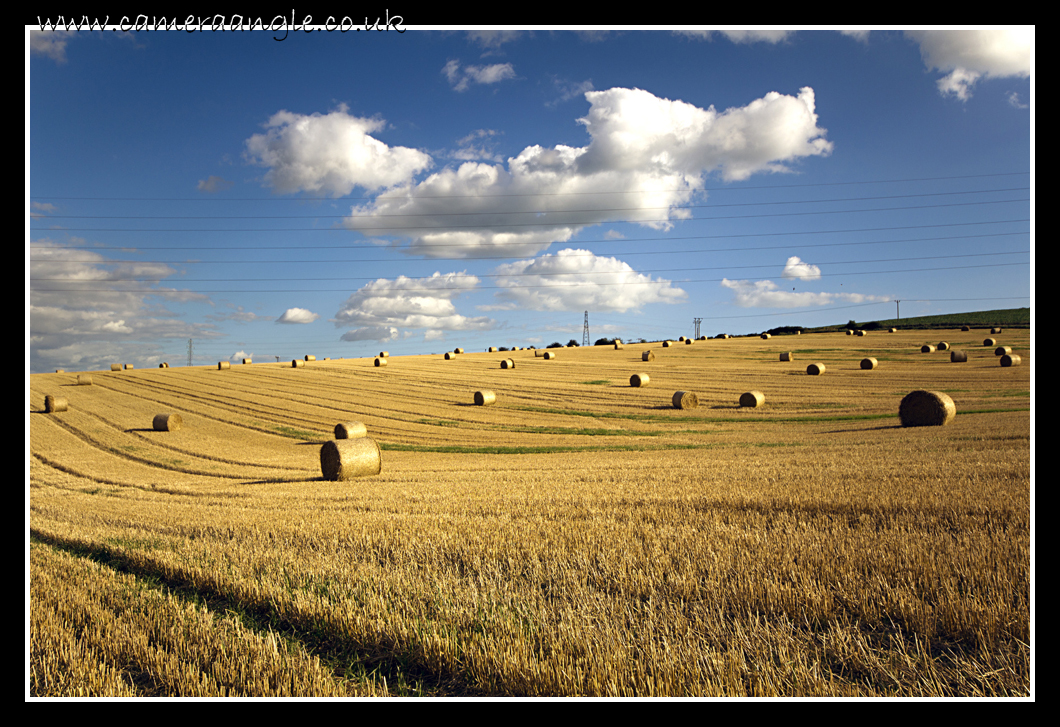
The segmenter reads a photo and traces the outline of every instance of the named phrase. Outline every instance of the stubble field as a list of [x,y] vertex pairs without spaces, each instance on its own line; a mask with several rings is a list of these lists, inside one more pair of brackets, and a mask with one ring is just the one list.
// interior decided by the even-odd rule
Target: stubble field
[[[92,386],[76,386],[76,373],[32,375],[29,394],[30,623],[29,694],[36,696],[405,696],[1029,696],[1031,688],[1031,358],[1029,330],[1007,330],[993,337],[1022,357],[1022,365],[1003,369],[981,330],[786,336],[559,350],[554,361],[528,351],[399,357],[378,369],[369,358],[291,363],[94,372]],[[346,482],[323,481],[318,453],[337,423],[360,419],[383,449],[382,474]],[[901,428],[896,415],[902,396],[918,388],[949,393],[959,413],[948,426]],[[950,363],[949,352],[920,353],[920,345],[944,340],[968,353],[967,363]],[[151,418],[165,411],[182,415],[183,429],[156,433]],[[679,389],[698,393],[699,408],[674,410],[670,398]],[[753,389],[766,395],[762,408],[740,408],[739,396]],[[45,395],[67,398],[68,411],[44,414]],[[479,388],[496,392],[494,407],[473,405]],[[628,385],[636,373],[651,375],[647,388]],[[805,374],[812,362],[826,364],[823,376]],[[859,368],[866,356],[878,358],[877,370]]]

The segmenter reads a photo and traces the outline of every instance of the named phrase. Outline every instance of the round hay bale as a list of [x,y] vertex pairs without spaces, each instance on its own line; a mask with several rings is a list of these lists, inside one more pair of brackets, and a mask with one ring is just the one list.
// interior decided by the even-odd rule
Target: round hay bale
[[79,374],[77,377],[77,385],[82,386],[89,385],[93,385],[92,376],[87,374]]
[[365,423],[358,421],[353,421],[337,424],[334,429],[334,435],[336,440],[355,439],[367,436],[367,429]]
[[65,373],[65,370],[61,369],[56,369],[56,373]]
[[794,360],[793,353],[791,352],[783,352],[779,354],[779,360],[783,362],[789,362]]
[[853,330],[849,329],[846,330],[846,335],[851,336],[854,334]]
[[247,365],[252,364],[252,360],[249,358],[244,358],[243,357],[242,362],[243,365]]
[[967,352],[960,350],[952,349],[950,356],[950,362],[967,362]]
[[613,345],[615,350],[621,350],[625,347],[624,346],[620,341],[615,341]]
[[511,358],[505,359],[501,361],[500,366],[503,369],[515,369],[515,363]]
[[630,387],[644,387],[648,385],[650,381],[648,374],[633,374],[630,379]]
[[889,329],[889,332],[892,333],[897,332],[898,329],[894,327],[893,327]]
[[663,347],[671,347],[673,344],[673,342],[668,340],[663,342]]
[[162,368],[170,368],[170,365],[167,363],[169,362],[164,362],[159,366]]
[[445,360],[451,360],[455,358],[455,354],[451,352],[446,352],[444,355]]
[[535,349],[535,357],[543,357],[545,352],[544,350],[540,349]]
[[998,346],[994,352],[995,356],[1001,356],[1013,353],[1011,347],[1005,346]]
[[992,327],[990,333],[993,334],[998,334],[1002,333],[1002,328],[998,327]]
[[126,370],[130,370],[134,369],[134,365],[132,364],[123,364],[123,368]]
[[859,330],[855,332],[857,336],[862,337],[866,335],[866,332],[863,330]]
[[968,332],[970,331],[970,327],[966,325],[965,325],[961,327],[961,331],[964,332]]
[[947,341],[941,341],[937,346],[938,351],[942,351],[949,350],[950,346]]
[[154,415],[153,419],[152,426],[155,431],[175,431],[181,429],[183,424],[182,418],[179,414],[169,413],[162,413]]
[[708,337],[705,335],[703,335],[697,340],[704,341],[708,340]]
[[498,348],[492,346],[487,349],[487,352],[492,353],[498,352]]
[[986,338],[983,342],[983,347],[991,347],[996,345],[997,343],[996,339],[990,338]]
[[552,351],[546,351],[542,357],[547,360],[552,360],[556,358],[557,354]]
[[807,367],[807,375],[819,375],[825,372],[825,368],[824,364],[819,362],[811,364]]
[[860,363],[860,368],[864,370],[873,370],[877,368],[878,362],[876,358],[872,357],[867,357],[862,359]]
[[678,391],[673,394],[672,401],[673,407],[679,409],[690,409],[698,407],[698,397],[694,392]]
[[764,394],[760,391],[754,390],[755,391],[746,392],[740,396],[739,403],[741,407],[749,407],[753,408],[761,406],[765,400]]
[[926,344],[921,347],[921,353],[928,353],[935,352],[936,348],[933,344]]
[[729,339],[731,335],[727,334],[720,334],[720,336],[719,337],[723,339]]
[[374,367],[385,367],[388,363],[388,359],[384,357],[376,357],[374,360]]
[[456,348],[453,353],[458,354],[462,354],[464,353],[464,349],[462,348]]
[[693,339],[689,338],[685,339],[685,345],[690,345],[693,343]]
[[316,357],[313,355],[305,355],[304,359],[306,362],[315,361]]
[[379,358],[388,358],[389,356],[389,352],[387,351],[381,351],[379,354]]
[[684,342],[686,339],[686,337],[682,336],[680,336],[679,339],[680,342]]
[[655,360],[655,354],[649,350],[642,352],[642,361],[650,362]]
[[381,472],[381,453],[378,444],[370,437],[361,437],[353,439],[331,440],[322,445],[320,454],[321,468],[324,479],[331,481],[345,481],[358,477],[376,475]]
[[494,392],[487,390],[481,390],[474,393],[474,400],[476,405],[481,406],[487,406],[492,405],[497,401]]
[[941,426],[947,424],[955,417],[956,409],[953,401],[946,393],[918,390],[906,395],[900,403],[899,416],[903,427],[922,426]]
[[764,334],[761,334],[760,338],[764,340],[769,340],[767,339],[771,338],[771,334],[766,333],[762,333]]
[[66,398],[59,397],[51,395],[45,395],[45,413],[54,413],[68,410],[68,402]]
[[218,370],[225,370],[230,369],[230,362],[226,361],[221,361],[219,362],[218,363]]
[[305,362],[301,360],[296,359],[291,362],[293,368],[305,367],[304,366]]
[[1001,357],[1000,362],[1001,367],[1009,367],[1018,365],[1021,363],[1021,359],[1019,355],[1013,354],[1006,354]]

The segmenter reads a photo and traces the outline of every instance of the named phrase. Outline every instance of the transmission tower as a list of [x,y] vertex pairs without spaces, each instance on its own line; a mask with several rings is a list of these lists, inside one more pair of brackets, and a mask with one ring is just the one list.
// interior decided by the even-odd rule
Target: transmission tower
[[192,367],[193,343],[192,339],[189,338],[188,343],[188,367]]
[[700,337],[700,325],[702,321],[702,318],[694,318],[694,325],[695,331],[694,338],[698,340]]
[[588,321],[588,311],[585,311],[584,318],[583,337],[582,341],[582,345],[586,347],[590,345],[589,322]]

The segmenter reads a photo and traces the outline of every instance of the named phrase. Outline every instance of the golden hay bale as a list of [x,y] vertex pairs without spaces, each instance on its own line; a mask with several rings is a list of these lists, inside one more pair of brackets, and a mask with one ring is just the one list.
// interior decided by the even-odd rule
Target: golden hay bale
[[368,436],[353,439],[331,440],[322,445],[320,456],[323,479],[331,481],[343,481],[363,476],[378,475],[381,471],[381,453],[378,444]]
[[922,426],[942,426],[952,421],[956,414],[956,409],[953,401],[946,393],[918,390],[906,395],[900,403],[899,416],[903,427]]
[[79,374],[77,377],[77,385],[81,386],[93,384],[92,376],[87,374]]
[[854,331],[850,329],[847,329],[846,331],[846,335],[851,336],[854,334]]
[[856,332],[856,336],[862,337],[866,335],[866,332],[863,330],[857,330]]
[[446,352],[444,355],[445,360],[450,360],[454,359],[456,354],[451,352]]
[[673,343],[672,341],[667,340],[663,342],[663,347],[670,347],[674,344]]
[[155,414],[153,418],[152,426],[155,431],[175,431],[181,429],[183,424],[182,418],[179,414],[167,413]]
[[1003,367],[1007,367],[1019,365],[1021,363],[1021,359],[1019,355],[1013,354],[1007,354],[1002,356],[1000,360],[1000,365]]
[[464,349],[462,348],[456,348],[453,353],[458,354],[462,354],[464,353]]
[[487,349],[487,352],[492,353],[498,352],[498,348],[492,346]]
[[291,362],[293,368],[305,367],[304,366],[304,361],[296,359]]
[[252,359],[248,358],[243,358],[241,363],[245,365],[252,364]]
[[543,357],[545,352],[543,349],[536,349],[535,352],[535,357]]
[[679,409],[690,409],[698,407],[698,397],[694,392],[678,391],[673,394],[672,401],[673,407]]
[[680,336],[678,340],[683,343],[686,339],[686,337],[684,336]]
[[650,362],[655,360],[655,355],[651,350],[646,351],[642,352],[642,361],[646,361]]
[[783,362],[789,362],[794,360],[793,353],[791,352],[783,352],[779,354],[779,360]]
[[367,436],[367,429],[365,423],[358,421],[353,421],[337,424],[334,429],[334,435],[336,440],[355,439]]
[[807,367],[807,375],[819,375],[825,372],[825,368],[824,364],[819,362],[811,364]]
[[61,369],[56,369],[56,373],[65,373],[65,370]]
[[123,368],[126,370],[130,370],[134,369],[134,365],[132,364],[123,364]]
[[950,346],[947,341],[941,341],[937,346],[938,351],[942,351],[949,350]]
[[306,362],[315,361],[316,357],[313,355],[305,355],[304,359]]
[[689,338],[685,339],[685,345],[690,345],[693,343],[693,339]]
[[762,333],[764,334],[761,334],[760,338],[764,340],[769,340],[767,339],[771,338],[771,334],[766,333]]
[[383,357],[376,357],[374,360],[374,367],[385,367],[388,363],[388,359]]
[[482,390],[474,392],[474,401],[477,406],[488,406],[493,404],[497,401],[494,392],[487,390]]
[[951,349],[950,362],[967,362],[967,353],[961,350]]
[[502,360],[500,364],[500,368],[505,369],[515,369],[515,363],[511,358]]
[[935,352],[936,348],[933,344],[926,344],[921,347],[921,353],[928,353]]
[[630,379],[630,387],[643,387],[649,385],[650,379],[647,374],[633,374]]
[[721,334],[719,337],[723,339],[729,339],[731,335],[727,334]]
[[389,352],[387,351],[382,351],[378,354],[380,358],[388,358],[389,356]]
[[998,346],[994,352],[995,356],[1001,356],[1012,353],[1011,347],[1007,346]]
[[986,338],[988,339],[984,339],[983,344],[984,347],[988,347],[995,346],[997,343],[996,339],[990,338]]
[[872,357],[867,357],[862,359],[860,363],[860,368],[864,370],[872,370],[877,368],[878,362],[876,358]]
[[549,360],[555,359],[557,356],[556,352],[550,351],[546,351],[543,356],[544,359]]
[[739,403],[741,407],[750,407],[752,408],[760,406],[764,404],[765,398],[763,393],[756,390],[746,392],[740,396]]
[[998,334],[1002,333],[1002,329],[999,327],[992,327],[990,333],[993,334]]
[[697,340],[704,341],[708,340],[708,337],[705,335],[703,335]]
[[230,369],[230,362],[226,361],[221,361],[219,362],[218,363],[218,370],[225,370]]
[[160,364],[160,368],[168,368],[171,366],[167,363],[169,362],[164,362]]
[[888,330],[892,333],[897,332],[898,329],[893,327]]
[[621,350],[625,347],[624,346],[620,341],[615,341],[613,345],[615,350]]
[[67,399],[51,395],[45,395],[45,413],[54,413],[68,410],[68,403]]
[[961,331],[964,332],[968,332],[970,331],[970,327],[966,325],[965,325],[961,327]]

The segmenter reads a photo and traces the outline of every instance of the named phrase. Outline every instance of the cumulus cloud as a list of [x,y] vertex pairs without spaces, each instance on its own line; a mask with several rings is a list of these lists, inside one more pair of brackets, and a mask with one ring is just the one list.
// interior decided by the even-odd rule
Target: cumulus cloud
[[342,340],[390,340],[398,336],[398,328],[438,330],[488,330],[497,326],[494,320],[484,317],[471,318],[459,314],[452,300],[461,293],[473,290],[480,282],[476,276],[462,273],[437,273],[427,278],[408,278],[400,275],[396,280],[379,279],[362,287],[345,302],[333,319],[337,327],[356,326],[342,336]]
[[270,168],[264,179],[277,193],[283,194],[304,191],[337,196],[348,195],[356,185],[370,191],[403,183],[430,166],[432,158],[426,153],[406,147],[391,147],[368,134],[384,130],[386,121],[350,116],[345,105],[340,105],[337,110],[327,114],[302,115],[282,110],[273,115],[265,125],[267,132],[250,136],[246,143],[245,157],[252,163]]
[[788,258],[781,277],[791,279],[812,280],[820,278],[821,274],[819,267],[802,262],[796,255]]
[[734,303],[740,307],[790,308],[828,305],[840,301],[854,303],[888,301],[888,297],[846,293],[820,293],[779,290],[775,283],[767,280],[759,281],[733,280],[723,279],[721,285],[734,291]]
[[47,56],[57,63],[62,64],[66,62],[66,45],[77,31],[57,30],[30,30],[30,49],[32,53]]
[[979,79],[995,77],[1027,77],[1030,73],[1030,58],[1034,35],[1033,29],[974,29],[970,30],[909,30],[904,33],[919,44],[921,55],[927,67],[947,73],[936,83],[943,96],[951,95],[963,101],[971,97],[971,89]]
[[277,319],[276,323],[287,324],[307,324],[315,321],[321,316],[306,309],[296,307],[288,309]]
[[505,289],[497,293],[497,298],[506,302],[489,308],[500,309],[528,309],[545,311],[586,310],[623,312],[653,303],[678,303],[688,297],[682,289],[673,287],[670,281],[637,273],[628,264],[613,257],[597,256],[585,250],[565,249],[553,254],[501,265],[496,269],[497,283]]
[[676,30],[675,33],[691,37],[710,40],[717,34],[723,35],[734,43],[745,43],[764,42],[776,44],[789,38],[795,31],[789,30],[763,29],[699,30]]
[[494,84],[504,80],[515,78],[514,67],[509,63],[480,66],[473,65],[461,67],[458,60],[449,60],[443,68],[442,72],[454,89],[459,92],[466,91],[472,83],[484,85]]
[[503,161],[501,156],[495,152],[490,141],[493,137],[499,135],[499,131],[486,129],[479,129],[456,141],[459,149],[450,154],[451,158],[463,161],[478,161],[485,160],[495,162]]
[[198,191],[208,193],[214,193],[226,190],[232,187],[234,183],[221,177],[214,175],[210,175],[207,179],[198,181],[197,187]]
[[418,182],[382,192],[372,203],[353,208],[345,226],[369,234],[384,234],[411,239],[408,252],[423,255],[470,255],[499,248],[512,255],[533,255],[555,242],[565,242],[583,227],[615,220],[632,221],[654,229],[669,230],[675,220],[691,217],[683,207],[704,184],[705,175],[717,174],[727,181],[743,180],[758,172],[790,172],[789,164],[804,157],[829,155],[833,147],[817,124],[814,91],[807,86],[795,97],[772,92],[746,106],[721,111],[657,97],[644,90],[619,88],[584,93],[591,109],[580,121],[591,137],[588,146],[527,147],[505,165],[469,162],[437,172]]

